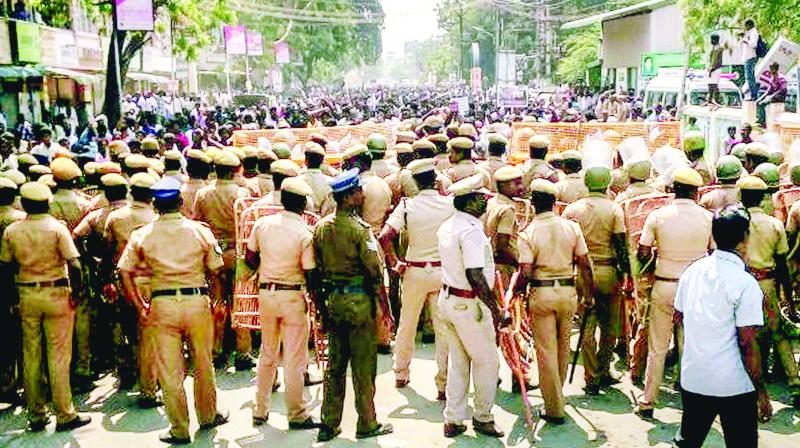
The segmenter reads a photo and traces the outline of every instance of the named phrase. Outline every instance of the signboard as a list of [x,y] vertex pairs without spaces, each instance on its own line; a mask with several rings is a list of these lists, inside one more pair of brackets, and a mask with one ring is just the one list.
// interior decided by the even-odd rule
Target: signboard
[[104,70],[104,62],[103,53],[101,49],[101,41],[99,36],[95,34],[85,33],[75,33],[77,64],[81,69],[92,70]]
[[34,23],[22,21],[16,21],[17,52],[17,61],[35,63],[41,62],[40,39],[39,26]]
[[469,104],[469,97],[458,97],[452,99],[450,105],[451,103],[451,108],[455,109],[460,115],[464,116],[468,114],[470,109]]
[[501,86],[499,89],[499,99],[498,106],[503,107],[526,107],[527,105],[526,91],[518,86]]
[[796,64],[800,55],[800,45],[794,42],[788,40],[781,36],[776,41],[769,50],[766,56],[759,61],[755,69],[756,77],[760,74],[768,70],[771,64],[777,62],[779,65],[779,72],[785,74]]
[[247,54],[246,33],[246,26],[235,26],[225,25],[223,28],[226,53],[230,55],[243,55]]
[[12,64],[10,42],[10,37],[8,25],[8,22],[4,21],[0,21],[0,64]]
[[501,84],[516,84],[516,63],[517,55],[512,51],[504,50],[500,50],[497,55],[497,82]]
[[290,63],[290,55],[288,43],[284,41],[276,42],[274,46],[276,64],[286,64]]
[[262,36],[259,32],[247,30],[246,33],[246,47],[247,55],[252,56],[259,56],[263,55],[263,40]]
[[71,31],[51,28],[41,28],[40,32],[41,36],[41,52],[42,60],[46,62],[48,66],[54,67],[73,68],[77,66],[77,55],[74,35]]
[[119,30],[132,31],[154,31],[154,14],[152,0],[115,0],[116,4],[117,27]]
[[[641,77],[649,78],[657,75],[667,68],[683,68],[684,62],[684,52],[671,52],[669,53],[642,53],[641,59],[640,72]],[[689,64],[689,68],[705,68],[699,54],[693,54]]]

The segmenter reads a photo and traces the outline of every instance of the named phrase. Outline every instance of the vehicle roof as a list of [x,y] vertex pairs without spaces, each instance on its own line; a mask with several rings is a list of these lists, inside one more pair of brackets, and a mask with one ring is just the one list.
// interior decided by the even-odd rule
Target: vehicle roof
[[[681,76],[656,76],[649,81],[645,90],[672,91],[679,91],[681,88]],[[687,90],[707,90],[707,81],[704,79],[687,79]],[[721,79],[719,84],[720,90],[727,91],[735,90],[739,91],[738,87],[732,82],[726,79]]]

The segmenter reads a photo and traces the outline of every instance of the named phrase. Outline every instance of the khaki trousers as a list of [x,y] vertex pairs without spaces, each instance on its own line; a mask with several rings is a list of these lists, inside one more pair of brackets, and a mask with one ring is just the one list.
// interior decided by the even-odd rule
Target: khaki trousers
[[79,303],[75,310],[74,324],[77,356],[76,363],[76,374],[84,376],[92,376],[91,363],[91,347],[90,338],[91,316],[90,317],[91,308],[87,297]]
[[182,346],[186,339],[195,368],[194,379],[194,392],[195,408],[200,425],[212,422],[216,414],[216,391],[212,359],[213,325],[208,296],[185,296],[180,294],[173,296],[157,296],[152,302],[150,322],[156,333],[155,339],[158,349],[158,376],[162,389],[166,413],[171,425],[171,432],[175,437],[189,438],[189,420],[186,396],[183,384],[185,376],[184,361]]
[[800,392],[800,378],[798,378],[798,371],[791,343],[786,337],[781,330],[781,316],[776,287],[775,279],[764,279],[758,282],[764,293],[764,299],[765,325],[761,331],[762,345],[762,360],[766,359],[768,355],[771,342],[774,342],[776,347],[776,353],[784,370],[791,393],[796,393]]
[[441,317],[437,308],[436,300],[442,285],[441,278],[441,269],[437,267],[409,267],[403,275],[402,284],[402,304],[395,347],[395,364],[394,368],[397,380],[409,380],[409,366],[413,356],[416,331],[423,307],[430,309],[436,337],[435,353],[438,370],[435,380],[437,388],[440,392],[445,389],[447,377],[447,367],[448,347]]
[[566,378],[569,362],[570,348],[569,343],[571,323],[577,308],[577,294],[574,286],[561,286],[556,288],[552,287],[543,287],[533,288],[528,306],[530,311],[539,375],[539,382],[545,406],[545,414],[552,417],[563,417],[565,402],[562,389]]
[[474,408],[473,419],[480,422],[490,422],[495,420],[491,411],[495,400],[499,370],[499,365],[494,324],[489,308],[478,299],[468,299],[440,293],[438,303],[443,322],[443,327],[448,343],[450,364],[448,370],[446,389],[446,403],[443,415],[446,423],[461,424],[463,420],[469,418],[467,404],[471,370],[474,387]]
[[[645,373],[645,382],[644,395],[640,401],[640,405],[645,408],[653,407],[657,401],[659,389],[663,380],[665,365],[665,360],[673,334],[674,322],[674,300],[678,283],[674,282],[656,280],[653,286],[651,294],[651,302],[648,315],[648,352],[647,365]],[[679,328],[677,340],[679,353],[682,353],[682,332]]]
[[[142,396],[149,398],[155,398],[158,386],[157,380],[158,376],[158,367],[157,363],[158,345],[156,340],[157,330],[153,325],[151,319],[137,319],[138,323],[138,350],[137,357],[139,372],[139,390]],[[136,277],[134,281],[141,297],[149,302],[151,299],[150,277]]]
[[58,424],[67,423],[78,416],[73,405],[70,384],[70,366],[72,350],[72,341],[75,312],[70,302],[70,287],[37,287],[19,286],[23,349],[23,379],[27,401],[29,422],[35,423],[47,421],[47,409],[48,395],[43,376],[42,361],[42,343],[44,335],[49,382]]
[[280,348],[283,344],[284,380],[286,384],[285,400],[289,422],[304,422],[308,417],[308,407],[303,398],[304,382],[304,373],[307,367],[309,330],[305,297],[303,291],[281,291],[261,289],[259,299],[259,311],[262,335],[262,339],[257,369],[256,397],[253,415],[257,417],[266,417],[270,409],[272,388],[276,378],[277,368],[281,358]]
[[[235,248],[226,250],[223,254],[223,260],[224,264],[221,279],[223,285],[222,292],[224,300],[213,310],[214,335],[213,344],[213,353],[215,357],[224,355],[224,349],[223,344],[227,327],[230,322],[234,291],[235,279],[235,267],[236,263],[235,252]],[[252,338],[249,329],[235,328],[233,330],[235,336],[236,346],[236,350],[240,355],[249,354],[252,350]]]
[[[610,375],[610,365],[616,341],[622,333],[622,319],[621,312],[622,298],[618,291],[618,284],[619,278],[615,268],[605,265],[595,265],[593,270],[596,289],[595,303],[587,322],[582,345],[582,358],[587,384],[601,377]],[[595,333],[599,326],[600,338],[598,343]]]

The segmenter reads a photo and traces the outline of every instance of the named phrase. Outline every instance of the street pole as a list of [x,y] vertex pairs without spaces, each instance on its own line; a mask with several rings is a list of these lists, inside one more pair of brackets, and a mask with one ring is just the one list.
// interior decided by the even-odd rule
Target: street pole
[[500,99],[500,78],[499,74],[500,50],[500,14],[499,10],[496,10],[495,25],[495,34],[494,38],[495,54],[495,105],[499,107]]
[[687,82],[686,81],[691,51],[689,47],[686,47],[684,55],[684,62],[682,70],[682,74],[680,94],[677,99],[677,103],[676,107],[677,111],[677,116],[680,118],[682,115],[682,108],[683,108]]
[[246,91],[251,94],[252,86],[250,75],[249,56],[245,55],[245,60],[246,82]]
[[458,44],[459,52],[459,68],[458,72],[459,74],[459,78],[463,80],[463,69],[464,65],[463,50],[463,3],[459,0],[459,46]]
[[226,48],[225,60],[225,64],[226,82],[227,91],[229,98],[231,95],[231,82],[230,75],[229,56]]
[[[115,67],[115,79],[118,92],[118,105],[121,116],[122,111],[121,107],[123,94],[123,88],[121,76],[120,61],[118,26],[116,4],[116,2],[112,2],[112,36],[114,53]],[[116,127],[116,123],[109,123],[109,127]]]

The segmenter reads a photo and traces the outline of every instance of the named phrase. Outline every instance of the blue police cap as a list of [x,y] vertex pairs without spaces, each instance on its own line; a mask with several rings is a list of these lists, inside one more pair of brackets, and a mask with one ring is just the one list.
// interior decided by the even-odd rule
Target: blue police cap
[[336,193],[344,192],[350,189],[355,188],[360,186],[359,170],[356,167],[340,174],[332,179],[329,184],[333,192]]
[[171,199],[180,195],[181,183],[180,181],[171,176],[165,176],[151,187],[154,199]]

